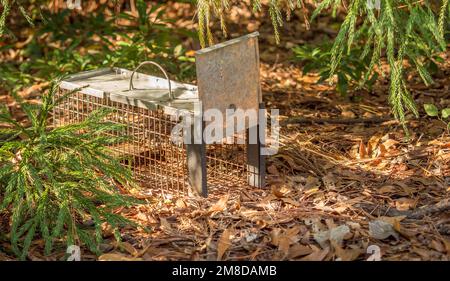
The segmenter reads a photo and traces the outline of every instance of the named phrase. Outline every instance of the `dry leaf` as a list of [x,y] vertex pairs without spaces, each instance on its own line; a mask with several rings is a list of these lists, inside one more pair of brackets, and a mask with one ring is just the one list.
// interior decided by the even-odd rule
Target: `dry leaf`
[[386,185],[377,190],[379,194],[394,193],[396,192],[396,187],[392,185]]
[[336,190],[336,183],[337,179],[336,178],[333,174],[334,173],[328,172],[323,178],[322,176],[322,181],[327,189]]
[[307,195],[313,194],[319,191],[319,187],[314,187],[316,188],[312,188],[305,191],[304,193]]
[[424,260],[429,260],[430,258],[429,250],[415,247],[414,245],[412,248],[412,252],[413,252],[417,254]]
[[341,114],[343,117],[351,119],[356,117],[355,113],[353,111],[347,110],[345,110],[341,112]]
[[287,236],[292,238],[293,237],[299,233],[302,229],[302,227],[298,225],[296,226],[295,226],[286,230],[285,235],[287,235]]
[[300,256],[303,256],[311,254],[313,252],[311,248],[310,247],[299,244],[295,244],[289,248],[288,255],[288,259],[291,259],[296,258]]
[[445,246],[439,241],[435,240],[432,240],[430,244],[430,247],[434,249],[439,252],[444,252],[442,253],[446,252]]
[[267,169],[268,173],[274,175],[278,175],[280,174],[276,166],[272,164],[273,165],[270,165]]
[[326,230],[327,228],[320,220],[319,218],[313,218],[311,219],[305,219],[303,220],[305,224],[312,227],[313,232],[317,232]]
[[387,140],[382,143],[383,147],[387,150],[393,146],[399,143],[399,142],[393,139],[389,139]]
[[186,202],[180,198],[180,200],[179,198],[176,202],[176,206],[180,208],[186,208],[187,206]]
[[416,202],[416,200],[409,198],[407,198],[403,197],[405,198],[400,198],[395,201],[396,209],[400,211],[406,211],[415,208]]
[[351,228],[357,230],[355,229],[360,229],[361,227],[361,225],[359,223],[355,222],[354,222],[349,221],[345,223],[351,227]]
[[13,259],[0,252],[0,261],[13,261]]
[[401,225],[400,223],[406,216],[387,217],[384,216],[382,217],[379,218],[379,219],[392,225],[395,231],[402,233],[401,232]]
[[160,218],[160,222],[161,224],[160,226],[163,231],[167,232],[171,232],[172,229],[170,223],[164,218]]
[[225,210],[226,209],[228,200],[230,195],[229,194],[225,194],[227,195],[222,196],[215,204],[210,207],[209,211],[210,213],[221,212]]
[[335,212],[339,213],[343,213],[344,211],[348,209],[349,206],[346,204],[340,204],[340,205],[332,208]]
[[289,249],[291,242],[290,238],[288,236],[284,235],[282,235],[279,240],[278,243],[278,250],[285,256],[287,256],[289,253]]
[[335,223],[333,218],[327,218],[326,220],[325,218],[325,223],[329,230],[330,229],[337,227],[336,223]]
[[327,247],[328,245],[327,241],[331,241],[333,246],[334,245],[341,245],[344,238],[349,232],[350,234],[350,228],[346,225],[340,225],[342,226],[335,227],[329,230],[325,231],[320,231],[314,234],[314,238],[319,245],[323,248]]
[[298,170],[299,168],[297,164],[296,164],[294,159],[291,156],[284,154],[279,153],[275,156],[278,157],[283,158],[289,165],[292,170]]
[[447,255],[450,255],[450,239],[442,237],[444,238],[442,238],[444,245],[445,243],[445,247],[446,249]]
[[368,155],[372,157],[373,155],[373,153],[378,145],[382,136],[380,135],[374,135],[369,139],[367,147],[367,151]]
[[384,157],[386,155],[387,151],[386,146],[385,148],[384,144],[380,144],[379,147],[379,151],[378,156],[380,157]]
[[278,198],[282,198],[284,197],[291,192],[291,189],[285,185],[281,186],[282,187],[278,187],[274,185],[273,185],[271,189],[273,194]]
[[286,203],[290,204],[296,207],[299,207],[300,205],[300,203],[290,198],[282,198],[281,200]]
[[279,251],[283,252],[286,256],[288,254],[289,248],[290,245],[297,242],[299,240],[298,236],[297,236],[301,229],[301,227],[300,226],[296,226],[289,229],[285,230],[283,234],[280,236],[279,243]]
[[226,229],[222,234],[218,242],[217,251],[217,260],[222,260],[222,258],[227,249],[231,246],[231,242],[230,239],[231,235],[231,231],[230,229]]
[[137,256],[139,254],[138,252],[130,243],[126,242],[122,242],[119,244],[119,248],[123,249],[133,256]]
[[188,57],[194,57],[196,52],[194,51],[196,50],[190,50],[186,51],[185,55]]
[[357,259],[364,251],[360,249],[354,249],[350,248],[348,249],[344,249],[337,245],[335,245],[334,248],[336,254],[341,261],[353,261]]
[[321,231],[314,233],[313,237],[316,242],[323,248],[328,247],[329,235],[330,237],[328,229],[327,231]]
[[376,239],[383,240],[391,236],[393,236],[398,240],[399,236],[398,234],[390,223],[380,220],[374,220],[376,221],[369,222],[369,235],[374,238]]
[[98,260],[101,261],[141,261],[144,259],[140,258],[128,257],[122,254],[118,253],[109,253],[99,256]]
[[114,235],[114,231],[111,225],[106,222],[105,222],[101,224],[101,228],[102,236],[103,238],[107,238],[112,236]]
[[362,140],[359,145],[359,149],[358,151],[360,160],[361,159],[362,159],[366,158],[367,154],[367,150],[365,145],[364,144]]
[[330,230],[330,235],[329,233],[330,238],[330,241],[336,244],[337,245],[341,245],[343,240],[346,235],[350,233],[350,228],[346,225],[342,225],[340,226],[339,226]]
[[319,188],[321,184],[320,183],[319,179],[316,178],[311,176],[308,176],[306,180],[305,187],[305,189],[309,190],[310,189]]
[[140,212],[136,215],[136,219],[143,221],[149,224],[156,224],[159,222],[154,217],[147,213],[141,212]]
[[280,235],[282,230],[280,228],[277,228],[273,229],[270,233],[271,240],[271,244],[275,245],[273,246],[277,246],[279,245],[279,241]]
[[373,148],[371,143],[369,142],[368,141],[367,148],[367,154],[370,159],[372,157],[373,149],[375,148]]
[[256,233],[247,233],[249,234],[245,235],[245,240],[248,244],[249,243],[253,241],[258,238],[258,234]]
[[327,255],[330,251],[330,249],[329,248],[325,248],[325,249],[317,251],[314,252],[300,259],[302,261],[320,261],[324,260]]
[[417,191],[413,188],[412,188],[403,182],[399,181],[396,181],[395,184],[396,185],[400,186],[403,190],[404,191],[403,194],[407,195],[411,195]]

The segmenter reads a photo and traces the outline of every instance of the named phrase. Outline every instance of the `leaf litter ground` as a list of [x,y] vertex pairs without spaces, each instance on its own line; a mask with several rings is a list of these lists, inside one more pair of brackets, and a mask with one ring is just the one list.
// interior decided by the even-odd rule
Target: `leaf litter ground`
[[[257,20],[250,18],[244,6],[231,14],[230,21],[240,23],[230,29],[252,31],[257,28],[261,33],[261,71],[264,100],[268,108],[279,108],[281,115],[281,144],[279,152],[267,160],[267,189],[240,187],[214,191],[207,199],[199,197],[181,197],[171,194],[148,196],[146,191],[141,195],[148,203],[129,209],[122,208],[117,211],[149,228],[150,232],[128,228],[121,229],[123,243],[112,242],[112,232],[107,225],[103,227],[105,242],[102,246],[103,255],[98,257],[83,249],[83,260],[355,260],[368,260],[373,246],[381,248],[381,260],[450,260],[450,168],[450,137],[445,124],[437,120],[424,117],[418,120],[411,119],[408,123],[412,135],[408,139],[399,123],[389,118],[389,108],[386,101],[388,81],[380,81],[371,93],[362,91],[354,94],[362,101],[357,102],[338,96],[328,84],[319,83],[316,74],[302,75],[300,67],[289,62],[287,52],[292,45],[320,39],[321,34],[335,31],[322,28],[317,30],[317,37],[312,29],[301,40],[295,36],[299,24],[287,23],[284,45],[274,45],[270,24],[261,18]],[[414,76],[410,79],[412,92],[419,104],[434,103],[444,107],[450,107],[450,67],[447,54],[442,76],[431,87],[424,87]],[[32,260],[60,260],[66,251],[62,248],[49,256],[42,255],[42,241],[36,239],[28,257]],[[181,14],[173,11],[179,25],[189,25],[193,13]],[[14,259],[0,252],[0,260]]]

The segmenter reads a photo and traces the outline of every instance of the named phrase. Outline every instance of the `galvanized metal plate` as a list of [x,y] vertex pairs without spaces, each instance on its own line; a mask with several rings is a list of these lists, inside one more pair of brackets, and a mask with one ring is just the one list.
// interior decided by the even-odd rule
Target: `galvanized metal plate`
[[111,72],[111,69],[107,68],[96,70],[91,71],[87,71],[76,74],[70,76],[65,80],[60,83],[60,88],[62,89],[71,91],[80,88],[82,93],[100,98],[106,98],[104,91],[95,87],[89,87],[89,83],[85,80],[89,79],[107,74]]
[[[72,90],[81,88],[80,92],[86,94],[102,98],[109,98],[113,101],[150,109],[155,109],[159,107],[168,107],[180,105],[181,109],[189,108],[185,103],[192,103],[198,100],[197,87],[193,85],[176,82],[171,80],[172,90],[176,100],[169,101],[168,81],[162,78],[140,73],[136,73],[133,79],[134,89],[129,91],[129,84],[132,71],[126,69],[116,68],[104,69],[84,72],[71,76],[60,84],[61,89]],[[176,108],[169,110],[176,112]]]
[[203,110],[207,110],[212,108],[219,109],[224,115],[227,108],[236,108],[246,110],[252,109],[257,111],[262,100],[261,94],[259,74],[259,61],[258,38],[259,32],[254,33],[203,49],[196,52],[196,65],[199,97],[202,102]]

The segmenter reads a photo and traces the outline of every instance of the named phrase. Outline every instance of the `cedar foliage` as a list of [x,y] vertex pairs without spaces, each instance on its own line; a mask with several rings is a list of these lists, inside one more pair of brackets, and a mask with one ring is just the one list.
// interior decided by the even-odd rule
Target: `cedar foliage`
[[[131,197],[120,193],[118,187],[134,187],[130,170],[121,165],[119,161],[113,157],[107,146],[122,141],[120,137],[109,136],[104,133],[120,130],[121,126],[105,120],[105,116],[111,112],[104,110],[94,111],[85,121],[49,129],[48,124],[53,107],[70,93],[61,98],[56,99],[57,83],[53,83],[47,94],[43,95],[41,104],[37,105],[24,102],[17,97],[20,107],[26,114],[29,125],[25,126],[14,119],[6,106],[0,107],[0,145],[0,213],[7,213],[10,220],[10,238],[13,251],[24,260],[34,238],[41,237],[45,242],[45,252],[49,254],[55,241],[66,241],[68,245],[86,245],[92,252],[99,253],[98,246],[102,240],[101,225],[106,222],[114,228],[116,240],[121,238],[117,228],[126,224],[136,225],[118,214],[113,213],[115,208],[129,206],[139,202]],[[94,221],[95,229],[91,229],[82,223],[88,220]]]

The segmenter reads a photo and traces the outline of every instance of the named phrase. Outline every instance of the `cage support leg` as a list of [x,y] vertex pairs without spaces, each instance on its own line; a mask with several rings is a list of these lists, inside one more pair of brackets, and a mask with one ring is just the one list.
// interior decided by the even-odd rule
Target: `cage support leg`
[[206,168],[206,145],[204,141],[202,136],[204,124],[202,124],[200,132],[201,132],[201,143],[197,144],[194,141],[194,137],[195,133],[194,126],[192,126],[191,132],[191,144],[186,144],[187,160],[188,172],[190,187],[200,195],[207,197],[207,179],[206,175],[207,171]]
[[[261,120],[266,116],[258,116],[258,125],[248,128],[246,134],[247,163],[248,175],[248,184],[255,187],[264,188],[265,186],[265,157],[262,153],[262,150],[265,144],[265,129],[263,125],[261,125]],[[260,104],[260,109],[264,109],[264,106]],[[261,141],[260,135],[263,137]],[[265,122],[262,123],[265,124]]]

